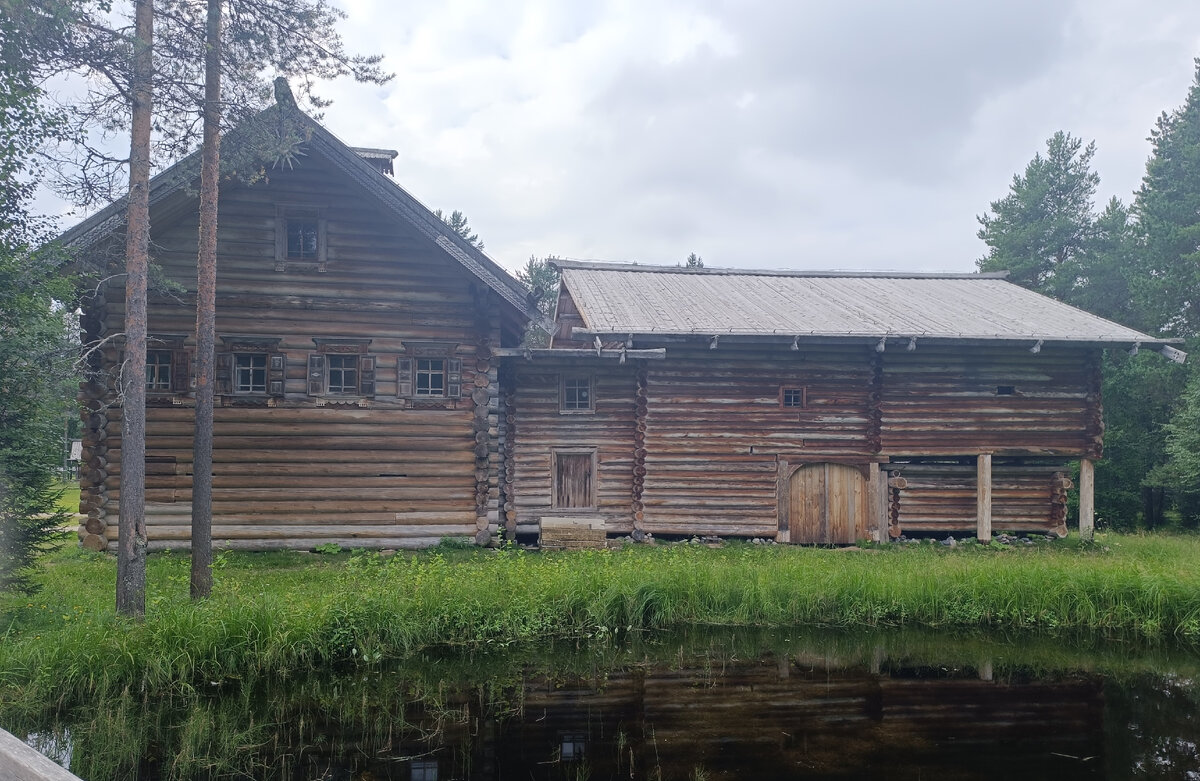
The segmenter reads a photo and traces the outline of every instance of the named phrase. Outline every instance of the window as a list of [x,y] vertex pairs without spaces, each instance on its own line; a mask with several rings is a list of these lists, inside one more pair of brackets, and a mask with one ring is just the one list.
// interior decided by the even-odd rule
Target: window
[[996,387],[996,395],[1007,396],[1015,395],[1015,387],[1011,385],[1001,385]]
[[318,244],[319,224],[316,218],[293,218],[286,218],[286,259],[318,259]]
[[590,377],[563,377],[560,394],[560,410],[564,412],[589,412],[594,410],[593,404],[592,381]]
[[553,508],[558,509],[591,509],[596,506],[595,491],[595,460],[596,454],[594,450],[556,450],[552,452],[553,470]]
[[397,357],[397,397],[419,401],[456,400],[462,395],[462,360],[454,356],[459,344],[448,342],[407,342],[406,353]]
[[[185,348],[186,336],[181,334],[150,334],[148,338],[145,367],[145,389],[149,395],[160,398],[169,394],[186,394],[191,390],[192,368],[192,352]],[[124,361],[123,353],[120,361]]]
[[328,355],[328,380],[327,393],[334,395],[357,395],[359,387],[358,382],[358,373],[359,355]]
[[411,781],[438,781],[438,764],[437,760],[412,760],[410,775]]
[[275,271],[296,270],[325,272],[327,257],[327,223],[320,209],[307,206],[285,205],[277,205],[276,214]]
[[173,390],[172,377],[172,368],[174,360],[173,350],[148,350],[146,364],[146,391],[169,391]]
[[583,734],[563,734],[560,740],[560,760],[564,762],[584,760],[586,752],[586,744],[587,736]]
[[234,393],[266,393],[267,387],[267,374],[268,356],[264,354],[239,353],[235,355],[234,366]]
[[254,336],[220,336],[222,346],[216,355],[214,386],[215,393],[222,395],[266,396],[281,397],[285,395],[287,356],[282,353],[276,353],[280,339]]
[[802,408],[806,407],[806,388],[802,387],[782,387],[780,393],[780,406],[787,408]]
[[445,397],[446,384],[445,359],[417,359],[415,374],[415,395],[429,397]]

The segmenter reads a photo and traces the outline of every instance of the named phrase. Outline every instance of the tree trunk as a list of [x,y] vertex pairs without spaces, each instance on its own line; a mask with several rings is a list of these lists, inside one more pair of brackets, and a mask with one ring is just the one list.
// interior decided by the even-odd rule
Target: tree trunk
[[212,475],[214,400],[216,252],[219,185],[220,118],[221,0],[208,0],[205,70],[205,95],[200,200],[196,329],[197,353],[196,402],[194,440],[191,544],[192,548],[190,590],[192,599],[208,598],[212,589]]
[[145,491],[145,376],[147,329],[147,300],[149,237],[149,184],[153,67],[153,0],[136,0],[134,56],[130,89],[131,109],[130,182],[128,198],[126,248],[125,359],[122,369],[122,405],[121,491],[119,505],[119,538],[116,608],[119,614],[141,617],[145,611],[146,556]]

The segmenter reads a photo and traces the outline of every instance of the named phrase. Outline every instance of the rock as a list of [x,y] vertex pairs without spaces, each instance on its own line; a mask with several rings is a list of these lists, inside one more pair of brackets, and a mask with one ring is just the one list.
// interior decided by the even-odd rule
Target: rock
[[395,555],[397,551],[394,549],[384,549],[379,552],[380,557],[390,557]]
[[634,529],[631,535],[631,539],[636,542],[644,542],[648,536],[643,530],[639,529]]
[[945,540],[940,541],[941,545],[949,547],[954,547],[956,544],[955,538],[950,534]]

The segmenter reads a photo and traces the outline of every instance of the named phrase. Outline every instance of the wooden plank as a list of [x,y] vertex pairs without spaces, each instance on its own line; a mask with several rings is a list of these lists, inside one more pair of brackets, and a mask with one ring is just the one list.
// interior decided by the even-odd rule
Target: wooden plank
[[0,781],[82,781],[78,777],[51,760],[0,727]]
[[1079,531],[1081,539],[1085,541],[1091,541],[1094,537],[1094,461],[1085,458],[1080,461],[1079,512]]
[[990,542],[992,529],[992,453],[982,453],[977,458],[977,486],[976,509],[976,538],[983,543]]

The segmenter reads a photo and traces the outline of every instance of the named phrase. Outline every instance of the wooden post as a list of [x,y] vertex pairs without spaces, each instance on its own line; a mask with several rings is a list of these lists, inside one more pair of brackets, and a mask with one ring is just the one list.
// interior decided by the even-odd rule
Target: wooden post
[[1094,462],[1089,459],[1082,459],[1080,463],[1079,529],[1081,541],[1093,541],[1094,531]]
[[989,452],[978,455],[977,470],[977,538],[980,543],[989,543],[991,539],[992,515],[992,456]]

